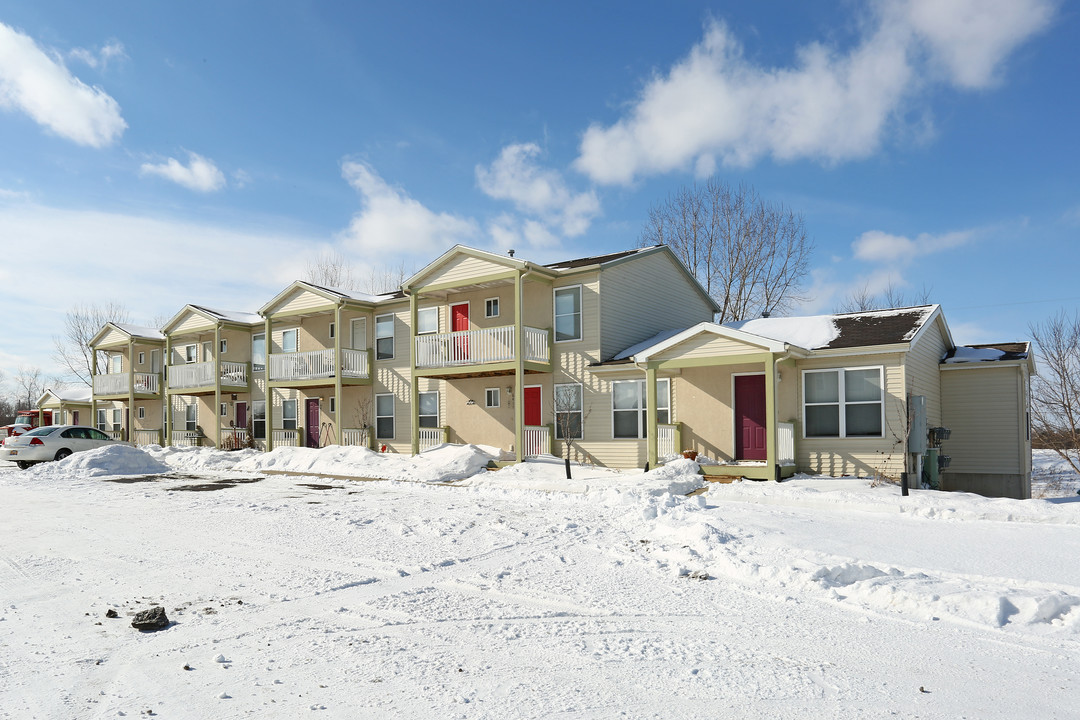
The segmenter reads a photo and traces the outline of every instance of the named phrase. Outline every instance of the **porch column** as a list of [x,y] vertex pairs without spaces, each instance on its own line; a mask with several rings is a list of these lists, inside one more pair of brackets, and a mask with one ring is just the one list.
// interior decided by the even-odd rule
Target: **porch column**
[[91,421],[90,425],[97,428],[97,417],[96,412],[97,408],[96,397],[96,389],[94,386],[97,374],[97,351],[96,347],[91,347],[91,409]]
[[267,452],[273,449],[273,408],[272,389],[270,383],[271,375],[272,325],[271,318],[268,314],[264,320],[264,349],[265,353],[264,372],[264,405],[265,413],[264,432],[265,436],[264,441]]
[[415,342],[418,319],[418,293],[417,289],[411,289],[409,294],[410,302],[410,317],[408,330],[410,365],[410,376],[409,380],[410,392],[410,417],[411,451],[413,455],[419,454],[419,416],[418,412],[419,394],[419,380],[416,376],[416,346]]
[[514,337],[515,375],[514,418],[515,426],[515,458],[518,463],[524,461],[524,400],[523,396],[524,386],[524,359],[523,355],[524,347],[523,337],[522,288],[522,273],[520,269],[515,276],[514,281],[515,330]]
[[134,402],[134,373],[134,361],[135,357],[134,352],[135,339],[131,337],[128,342],[128,356],[129,394],[128,405],[125,419],[126,425],[124,429],[124,439],[130,441],[133,436],[132,428],[134,424],[135,415]]
[[342,426],[340,419],[343,414],[342,398],[343,394],[342,377],[344,366],[341,339],[343,331],[341,321],[341,303],[339,302],[334,311],[335,334],[334,341],[335,375],[334,398],[335,411],[333,420],[337,445],[343,445]]
[[765,360],[765,390],[766,412],[766,460],[769,474],[778,481],[777,465],[778,461],[777,440],[776,401],[776,369],[775,356],[770,351]]
[[655,469],[658,461],[658,437],[657,414],[657,373],[655,364],[649,363],[646,368],[646,424],[647,446],[647,459],[650,469]]
[[215,418],[215,447],[221,449],[221,430],[222,418],[220,413],[221,401],[221,323],[219,322],[215,325],[214,336],[214,359],[213,364],[215,395],[215,401],[213,414]]
[[172,420],[171,397],[169,393],[169,370],[171,358],[171,336],[166,334],[164,350],[164,355],[162,359],[161,397],[164,404],[163,421],[163,436],[161,445],[165,446],[171,446],[171,432]]

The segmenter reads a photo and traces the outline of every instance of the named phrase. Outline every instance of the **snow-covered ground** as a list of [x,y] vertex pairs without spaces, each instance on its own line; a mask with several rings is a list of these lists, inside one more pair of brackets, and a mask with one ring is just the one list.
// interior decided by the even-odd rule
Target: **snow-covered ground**
[[[203,449],[98,450],[22,472],[0,462],[0,718],[214,717],[454,718],[1077,717],[1080,704],[1080,497],[1018,501],[922,491],[902,499],[897,488],[849,478],[796,478],[788,482],[718,484],[687,497],[701,482],[691,461],[678,461],[646,475],[575,466],[572,482],[552,460],[485,472],[487,448],[447,446],[415,459],[338,449],[227,453]],[[165,606],[172,625],[144,634],[129,626],[132,614],[156,604]],[[281,470],[321,473],[324,477],[269,474]],[[334,475],[392,479],[373,482],[342,480]]]
[[1052,450],[1037,450],[1032,451],[1033,470],[1032,477],[1032,497],[1039,498],[1071,497],[1077,495],[1080,490],[1080,476],[1062,459]]

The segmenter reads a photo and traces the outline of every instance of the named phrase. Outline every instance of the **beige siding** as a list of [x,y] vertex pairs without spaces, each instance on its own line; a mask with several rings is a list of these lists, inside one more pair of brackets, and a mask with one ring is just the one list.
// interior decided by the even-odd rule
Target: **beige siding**
[[[822,358],[797,361],[797,368],[799,427],[796,437],[796,455],[798,470],[831,475],[883,476],[898,479],[904,467],[904,450],[903,439],[906,433],[905,374],[902,354],[887,354],[836,358]],[[806,438],[802,404],[803,392],[803,371],[810,369],[873,367],[883,366],[885,380],[884,405],[885,423],[883,438]]]
[[170,330],[170,335],[176,335],[199,331],[205,331],[216,323],[209,320],[204,316],[192,310],[188,310],[182,320]]
[[660,361],[675,359],[693,359],[711,357],[723,357],[766,352],[764,348],[723,337],[718,336],[710,332],[703,332],[657,355],[653,359]]
[[440,267],[435,270],[423,280],[423,285],[432,285],[448,283],[464,283],[474,278],[506,272],[512,268],[506,265],[500,264],[487,259],[482,259],[462,254],[451,258]]
[[609,359],[628,347],[647,339],[666,329],[688,327],[697,323],[714,319],[712,309],[707,301],[667,253],[657,252],[603,270],[601,275],[602,325],[601,353],[604,359]]
[[907,384],[907,394],[924,396],[926,400],[928,428],[942,425],[941,396],[941,385],[939,375],[940,362],[946,351],[946,345],[938,321],[926,328],[907,354],[905,361]]
[[[408,304],[400,304],[390,308],[381,308],[375,311],[374,315],[393,314],[395,319],[394,328],[394,359],[375,360],[372,392],[376,394],[391,393],[395,396],[395,435],[393,439],[377,439],[376,444],[387,444],[390,451],[407,454],[411,452],[411,404],[410,373],[411,357],[410,353],[411,329],[409,325],[410,313]],[[374,339],[374,319],[368,331]],[[420,390],[427,390],[427,384],[421,381]],[[374,419],[374,402],[371,415]]]
[[120,345],[126,345],[129,339],[128,335],[116,328],[109,328],[108,332],[101,338],[96,347],[101,348],[112,347]]
[[[485,378],[474,378],[444,382],[440,400],[443,406],[440,421],[449,428],[449,442],[466,443],[491,445],[509,451],[514,447],[515,404],[506,388],[514,388],[515,376],[508,375]],[[500,406],[496,408],[485,407],[486,388],[498,388],[500,392]],[[541,390],[546,418],[550,416],[550,383],[547,391]],[[549,376],[526,376],[526,385],[536,384],[532,379]],[[475,405],[466,405],[469,400],[475,401]]]
[[280,305],[273,310],[273,314],[287,314],[304,311],[327,306],[333,302],[318,294],[303,288],[297,288],[285,298]]
[[944,426],[950,428],[951,436],[943,445],[942,452],[952,458],[948,473],[975,473],[1018,474],[1026,472],[1026,422],[1022,405],[1023,379],[1021,371],[1018,367],[980,367],[942,371],[941,376]]

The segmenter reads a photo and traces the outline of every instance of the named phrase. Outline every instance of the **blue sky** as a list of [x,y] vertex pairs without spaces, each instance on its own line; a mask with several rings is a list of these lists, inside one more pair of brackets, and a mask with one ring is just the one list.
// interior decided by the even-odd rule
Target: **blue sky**
[[0,1],[0,367],[10,376],[24,363],[53,372],[52,338],[62,331],[64,313],[77,302],[124,302],[138,322],[173,314],[189,301],[232,310],[254,310],[303,271],[306,260],[325,250],[341,251],[362,274],[401,263],[417,269],[457,242],[547,261],[633,247],[651,205],[711,172],[800,212],[817,247],[804,312],[830,312],[856,287],[893,285],[911,295],[928,286],[961,343],[1023,339],[1029,322],[1078,305],[1073,283],[1080,214],[1077,72],[1080,29],[1074,7],[1045,0],[885,0],[873,2],[485,3],[77,3]]

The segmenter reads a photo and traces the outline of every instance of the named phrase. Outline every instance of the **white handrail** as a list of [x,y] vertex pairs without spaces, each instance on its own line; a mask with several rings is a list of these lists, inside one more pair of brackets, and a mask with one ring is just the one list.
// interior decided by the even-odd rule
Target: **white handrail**
[[369,352],[366,350],[342,349],[342,377],[365,378],[369,377]]
[[793,423],[784,423],[782,422],[777,424],[777,462],[782,466],[790,466],[796,464],[795,457],[795,429]]
[[525,457],[532,457],[551,454],[551,445],[550,428],[547,426],[525,426],[524,431],[523,448]]
[[[128,373],[108,373],[94,376],[93,385],[94,395],[111,395],[128,393],[130,385],[130,377]],[[134,373],[134,389],[136,393],[144,393],[157,394],[159,386],[158,375],[153,373]]]
[[241,449],[247,445],[248,435],[246,428],[225,427],[221,427],[219,448],[230,450]]
[[183,446],[198,447],[201,443],[203,435],[196,431],[180,430],[182,431],[172,431],[170,440],[170,444],[174,446]]
[[446,428],[419,428],[419,450],[422,452],[447,442],[447,433]]
[[225,362],[221,362],[221,384],[228,386],[238,386],[242,387],[248,385],[248,363]]
[[669,424],[662,424],[657,426],[657,453],[659,458],[665,458],[675,455],[681,451],[676,446],[676,426]]
[[168,371],[168,383],[170,388],[188,388],[213,386],[213,362],[208,362],[195,363],[169,366]]
[[356,446],[369,447],[368,439],[370,430],[354,428],[346,428],[342,430],[343,445],[348,446]]
[[525,361],[546,362],[550,362],[550,352],[549,331],[527,326],[523,328],[523,353]]
[[270,377],[271,381],[290,380],[299,380],[334,377],[334,349],[287,353],[274,353],[269,356],[270,366]]
[[[513,361],[515,357],[515,326],[500,326],[498,327],[420,335],[415,338],[417,368],[434,368]],[[549,331],[529,327],[523,329],[523,356],[526,361],[550,362]]]
[[297,430],[288,430],[276,429],[272,431],[272,439],[274,447],[297,446],[299,435]]

